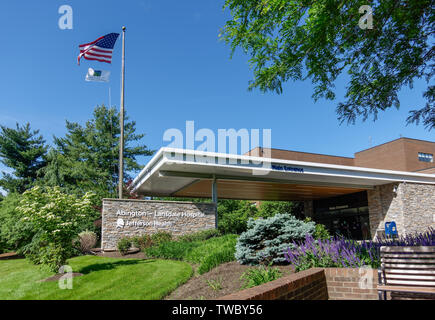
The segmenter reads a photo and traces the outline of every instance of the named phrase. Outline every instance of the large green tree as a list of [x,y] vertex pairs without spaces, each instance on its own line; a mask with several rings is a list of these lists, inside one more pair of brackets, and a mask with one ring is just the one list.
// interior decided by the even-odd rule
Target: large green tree
[[0,161],[13,171],[10,173],[2,172],[2,176],[0,180],[0,187],[9,192],[14,192],[21,193],[30,188],[38,177],[38,171],[46,165],[45,157],[47,150],[43,137],[39,134],[39,130],[31,130],[29,122],[25,125],[21,126],[17,123],[15,128],[11,128],[4,126],[0,126]]
[[[47,154],[48,164],[43,170],[44,176],[43,184],[54,186],[58,186],[75,193],[84,193],[88,191],[93,191],[101,197],[113,197],[116,193],[116,189],[118,181],[119,149],[119,138],[120,134],[119,113],[115,108],[108,108],[103,105],[95,108],[92,119],[88,120],[84,126],[78,123],[66,121],[67,134],[63,138],[54,137],[54,148]],[[125,141],[124,154],[124,182],[128,182],[131,178],[130,173],[136,172],[143,167],[137,161],[137,156],[151,156],[153,152],[140,142],[145,135],[136,133],[136,123],[125,117],[124,134]]]
[[[258,88],[263,91],[275,91],[281,94],[283,83],[289,80],[300,80],[311,79],[315,87],[313,98],[335,99],[334,86],[336,80],[343,72],[347,72],[349,80],[347,85],[345,99],[338,104],[336,111],[341,122],[354,123],[360,116],[365,121],[369,116],[376,120],[378,113],[393,106],[399,108],[400,104],[398,94],[401,89],[406,86],[412,87],[415,79],[424,79],[428,83],[423,95],[426,100],[426,106],[406,106],[417,109],[410,112],[407,122],[423,123],[429,130],[435,128],[435,87],[433,83],[434,69],[435,4],[433,0],[410,0],[406,1],[390,0],[373,1],[369,0],[226,0],[224,7],[230,9],[233,18],[225,24],[221,36],[230,44],[233,51],[240,47],[251,56],[250,62],[254,70],[254,78],[249,88]],[[370,25],[370,9],[361,7],[368,4],[371,8],[372,25]]]

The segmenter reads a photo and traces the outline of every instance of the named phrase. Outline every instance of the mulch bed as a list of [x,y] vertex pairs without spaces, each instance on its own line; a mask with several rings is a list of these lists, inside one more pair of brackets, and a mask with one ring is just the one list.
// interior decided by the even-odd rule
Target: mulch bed
[[129,250],[128,254],[124,255],[117,251],[106,251],[104,252],[100,250],[98,251],[93,249],[92,251],[98,256],[104,257],[117,258],[124,258],[143,259],[147,259],[144,253],[142,252],[138,249],[133,249]]
[[[239,264],[236,261],[223,264],[202,275],[196,275],[183,285],[179,287],[165,298],[167,300],[211,300],[222,296],[240,291],[243,284],[243,280],[240,280],[241,275],[249,269],[254,267]],[[291,266],[275,266],[282,271],[284,277],[294,272],[291,267]],[[214,290],[207,282],[207,280],[217,281],[221,284],[222,288],[218,290]]]
[[8,253],[0,254],[0,260],[4,260],[17,259],[23,258],[23,257],[14,252],[10,252]]

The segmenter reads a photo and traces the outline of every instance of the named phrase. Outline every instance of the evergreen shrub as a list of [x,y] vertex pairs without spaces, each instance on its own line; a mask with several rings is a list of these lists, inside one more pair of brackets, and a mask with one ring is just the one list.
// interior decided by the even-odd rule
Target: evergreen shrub
[[315,222],[306,222],[299,220],[288,214],[278,214],[267,219],[248,219],[247,231],[241,234],[237,241],[235,257],[239,263],[243,264],[254,265],[266,263],[273,263],[278,264],[287,262],[285,255],[289,248],[294,246],[294,242],[303,240],[306,235],[312,235],[315,231]]

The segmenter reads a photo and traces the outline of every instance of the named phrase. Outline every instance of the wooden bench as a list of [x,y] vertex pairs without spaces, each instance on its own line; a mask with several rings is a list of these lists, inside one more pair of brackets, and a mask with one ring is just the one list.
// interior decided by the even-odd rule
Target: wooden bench
[[411,247],[389,246],[380,247],[381,261],[381,266],[379,274],[379,284],[377,288],[380,300],[386,300],[388,291],[392,294],[396,294],[410,298],[418,298],[419,296],[424,298],[435,299],[435,246],[421,246]]

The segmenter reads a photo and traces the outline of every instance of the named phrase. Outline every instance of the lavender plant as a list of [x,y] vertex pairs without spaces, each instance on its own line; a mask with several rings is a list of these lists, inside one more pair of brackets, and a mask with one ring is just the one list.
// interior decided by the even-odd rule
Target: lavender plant
[[296,271],[305,270],[314,267],[354,267],[369,266],[377,269],[380,265],[380,246],[435,246],[435,230],[431,227],[427,232],[418,234],[411,234],[394,239],[378,238],[374,241],[363,241],[361,244],[353,240],[347,240],[342,237],[338,237],[322,240],[323,239],[316,240],[310,235],[306,235],[305,240],[301,242],[293,242],[284,254],[287,261],[293,265]]

